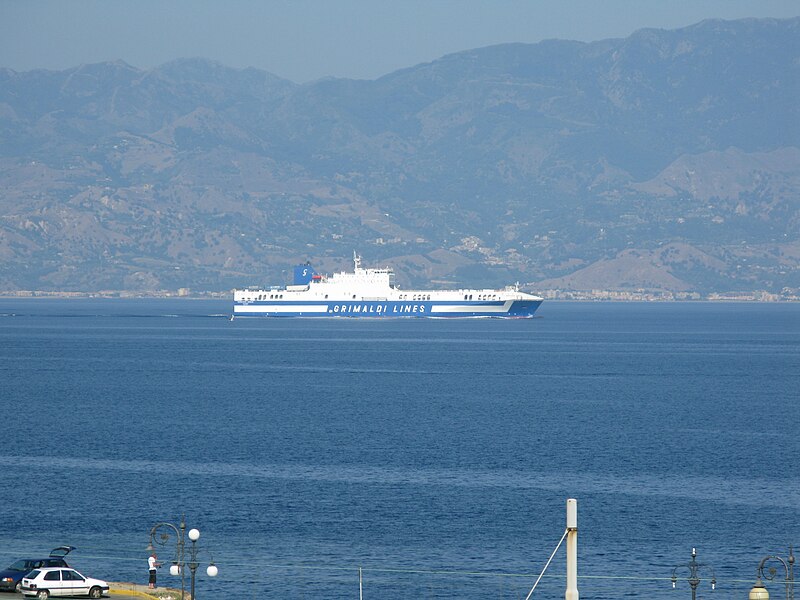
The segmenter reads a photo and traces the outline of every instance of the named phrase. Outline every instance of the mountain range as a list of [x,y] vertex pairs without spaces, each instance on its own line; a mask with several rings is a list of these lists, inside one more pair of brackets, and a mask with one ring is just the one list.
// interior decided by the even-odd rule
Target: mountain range
[[62,71],[0,71],[0,291],[225,290],[234,287],[286,283],[291,265],[310,260],[320,272],[348,268],[355,249],[372,266],[394,266],[401,286],[491,286],[518,281],[530,289],[700,292],[764,290],[776,293],[800,289],[800,18],[786,19],[709,20],[678,30],[643,29],[626,38],[587,43],[561,40],[499,45],[456,53],[371,80],[324,79],[300,85],[257,69],[235,69],[204,59],[181,59],[144,71],[120,61],[89,64]]

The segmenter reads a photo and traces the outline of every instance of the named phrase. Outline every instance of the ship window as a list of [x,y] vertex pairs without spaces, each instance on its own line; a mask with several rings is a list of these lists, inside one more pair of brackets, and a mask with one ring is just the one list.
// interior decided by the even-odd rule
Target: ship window
[[328,294],[325,294],[324,298],[327,299],[328,299]]
[[468,300],[468,295],[465,295],[464,298],[464,300]]
[[356,299],[356,295],[354,295],[353,294],[352,299]]

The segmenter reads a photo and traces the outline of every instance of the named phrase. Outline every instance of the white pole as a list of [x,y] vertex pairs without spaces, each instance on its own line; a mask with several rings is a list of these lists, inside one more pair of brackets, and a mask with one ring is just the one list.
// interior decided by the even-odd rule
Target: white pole
[[363,600],[363,585],[362,580],[363,582],[362,575],[362,569],[363,568],[359,567],[359,600]]
[[579,600],[579,594],[577,584],[577,539],[578,535],[577,516],[577,499],[568,499],[566,509],[567,530],[566,563],[566,585],[565,600]]

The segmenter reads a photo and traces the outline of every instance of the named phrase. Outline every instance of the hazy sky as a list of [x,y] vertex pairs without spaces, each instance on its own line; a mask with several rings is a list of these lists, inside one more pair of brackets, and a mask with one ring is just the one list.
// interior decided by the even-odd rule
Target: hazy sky
[[136,67],[149,68],[177,58],[200,56],[234,67],[256,67],[300,83],[327,76],[373,79],[395,70],[430,61],[452,52],[507,42],[533,42],[553,38],[588,41],[625,36],[642,27],[679,28],[707,18],[788,17],[800,15],[799,0],[114,0],[0,0],[0,66],[22,71],[37,68],[62,69],[88,63],[120,59]]

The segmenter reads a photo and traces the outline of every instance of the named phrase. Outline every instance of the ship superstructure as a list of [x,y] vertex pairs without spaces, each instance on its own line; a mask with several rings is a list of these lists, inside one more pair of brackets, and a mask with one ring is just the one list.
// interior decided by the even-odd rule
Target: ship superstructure
[[511,286],[501,289],[417,290],[402,290],[394,284],[394,271],[390,268],[362,268],[361,257],[354,253],[354,270],[350,272],[342,271],[329,276],[318,274],[310,264],[295,266],[293,284],[259,289],[234,290],[233,316],[310,317],[508,317],[522,318],[532,317],[543,299],[519,290],[518,286]]

